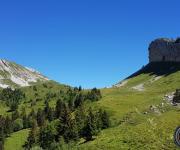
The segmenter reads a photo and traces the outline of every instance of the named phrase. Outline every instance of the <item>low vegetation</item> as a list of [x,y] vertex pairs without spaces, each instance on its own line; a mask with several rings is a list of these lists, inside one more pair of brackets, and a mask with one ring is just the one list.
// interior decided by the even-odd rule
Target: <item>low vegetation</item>
[[[30,129],[30,131],[26,141],[23,146],[26,149],[30,149],[38,146],[44,149],[55,149],[53,148],[56,144],[56,148],[63,140],[64,144],[68,144],[73,142],[77,143],[83,137],[85,141],[89,141],[93,140],[93,136],[97,135],[102,129],[107,129],[110,125],[109,116],[105,110],[99,109],[93,109],[89,107],[85,107],[86,104],[91,103],[97,101],[102,98],[100,90],[95,88],[91,90],[85,91],[81,87],[77,88],[70,88],[70,87],[65,90],[62,90],[57,93],[46,93],[44,100],[43,98],[44,107],[36,109],[32,108],[30,112],[27,112],[25,107],[22,107],[19,111],[18,107],[21,102],[21,100],[26,98],[25,93],[19,89],[15,90],[9,89],[3,89],[1,92],[1,97],[2,101],[6,101],[7,106],[10,106],[11,113],[6,116],[0,116],[0,140],[1,150],[4,146],[5,138],[9,136],[18,131]],[[51,99],[58,98],[55,105],[50,105]],[[34,86],[32,91],[38,91],[36,86]],[[31,106],[36,106],[30,100]],[[42,87],[47,88],[44,83]],[[17,102],[15,106],[13,103]]]
[[[123,149],[141,150],[148,149],[165,149],[170,150],[179,148],[174,144],[173,135],[176,127],[179,126],[180,112],[179,105],[175,106],[164,98],[165,95],[170,95],[175,92],[175,96],[174,101],[178,102],[178,90],[180,87],[180,72],[176,65],[173,69],[172,64],[163,66],[159,64],[160,69],[156,66],[154,69],[151,63],[150,68],[146,66],[141,70],[127,79],[127,83],[119,88],[114,87],[112,88],[84,90],[80,87],[76,88],[72,88],[68,86],[58,84],[54,82],[48,82],[20,89],[20,91],[26,96],[21,99],[17,109],[13,110],[7,105],[5,100],[0,100],[1,106],[0,104],[1,123],[5,123],[12,122],[12,126],[3,128],[1,133],[1,146],[4,141],[4,146],[5,150],[12,149],[13,146],[18,138],[23,137],[25,138],[18,145],[18,149],[47,149],[53,150],[64,149],[62,150],[70,149],[74,150],[79,149],[83,150],[102,149],[116,150]],[[131,88],[143,83],[144,90],[141,91]]]

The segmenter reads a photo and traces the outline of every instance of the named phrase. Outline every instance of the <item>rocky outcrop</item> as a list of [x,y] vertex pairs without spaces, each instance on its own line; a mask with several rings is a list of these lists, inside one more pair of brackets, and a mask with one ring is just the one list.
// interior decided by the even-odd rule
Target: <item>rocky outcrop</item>
[[33,84],[34,83],[41,81],[43,82],[48,80],[50,80],[35,70],[27,67],[24,67],[13,62],[8,61],[6,60],[0,59],[0,88],[15,87],[20,87],[29,86]]
[[159,38],[161,39],[157,39],[152,42],[151,43],[149,46],[149,62],[160,62],[164,61],[169,62],[180,62],[180,38],[176,39],[176,40],[164,38]]

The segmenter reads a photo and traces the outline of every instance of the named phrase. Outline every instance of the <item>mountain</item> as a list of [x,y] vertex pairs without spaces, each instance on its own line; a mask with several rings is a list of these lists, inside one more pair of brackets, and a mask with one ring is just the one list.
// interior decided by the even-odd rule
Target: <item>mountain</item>
[[[150,78],[143,82],[138,84],[137,86],[141,90],[144,84],[149,82],[152,83],[155,81],[159,80],[160,78],[165,77],[174,73],[178,73],[180,70],[180,62],[151,62],[144,66],[136,72],[131,75],[123,80],[123,81],[118,82],[118,83],[112,86],[117,87],[121,87],[126,85],[131,79],[148,74]],[[136,88],[136,86],[135,85],[135,90]],[[134,88],[133,86],[132,88]]]
[[[174,92],[180,90],[180,68],[179,53],[180,48],[172,55],[171,47],[178,47],[179,40],[170,41],[165,39],[158,40],[155,40],[151,45],[149,49],[149,63],[122,81],[110,88],[105,88],[101,89],[102,98],[98,101],[89,102],[85,103],[83,109],[90,107],[94,109],[98,108],[105,109],[110,117],[111,127],[103,130],[100,133],[93,137],[93,140],[87,142],[82,139],[73,145],[62,145],[69,147],[73,150],[77,149],[86,150],[108,149],[109,150],[124,150],[128,149],[137,150],[151,149],[156,150],[163,149],[170,150],[175,149],[173,150],[180,149],[175,145],[173,136],[176,129],[179,125],[180,115],[180,104],[173,102]],[[52,109],[56,108],[56,103],[59,98],[62,98],[63,94],[67,99],[67,93],[70,93],[70,87],[56,83],[53,80],[45,83],[39,84],[33,86],[20,88],[25,93],[26,97],[19,105],[18,110],[20,112],[25,108],[28,113],[32,111],[37,112],[39,108],[44,109],[45,107],[45,102],[48,98],[49,105]],[[12,133],[5,141],[5,150],[12,150],[15,144],[17,149],[21,149],[27,139],[29,132],[29,127]],[[0,100],[0,115],[5,115],[9,114],[9,107]],[[57,122],[51,121],[52,125],[56,126]],[[22,139],[17,143],[19,136]]]
[[10,61],[2,59],[0,59],[0,88],[15,87],[24,87],[29,86],[38,82],[42,82],[50,80],[49,79],[37,71],[31,68],[25,67],[22,66]]

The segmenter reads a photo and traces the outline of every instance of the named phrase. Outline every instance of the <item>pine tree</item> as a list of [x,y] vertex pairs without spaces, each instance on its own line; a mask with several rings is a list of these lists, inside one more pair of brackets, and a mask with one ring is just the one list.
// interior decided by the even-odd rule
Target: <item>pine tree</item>
[[56,118],[59,118],[62,114],[63,110],[64,112],[65,107],[65,103],[60,99],[59,99],[56,104],[56,108],[55,112],[56,114]]
[[30,127],[30,125],[28,117],[25,113],[22,117],[23,123],[23,128],[25,129]]
[[54,117],[54,110],[51,108],[50,107],[47,115],[47,119],[50,121],[53,121]]
[[12,119],[13,121],[17,119],[17,117],[18,119],[20,115],[19,114],[18,110],[17,110],[13,112],[12,115]]
[[29,150],[30,149],[31,149],[33,145],[37,142],[36,138],[37,134],[37,121],[35,120],[33,120],[32,127],[29,133],[29,135],[25,144],[24,147]]
[[72,119],[71,113],[68,107],[67,106],[66,104],[65,107],[59,120],[60,120],[60,123],[58,127],[58,133],[59,137],[62,136],[63,136],[63,137],[67,143],[68,142],[71,140],[77,140],[78,138],[78,132],[77,125],[75,119]]
[[102,115],[102,119],[101,117],[102,121],[102,129],[105,129],[109,127],[110,126],[110,122],[108,113],[105,111],[104,111]]
[[74,104],[75,104],[75,108],[76,108],[82,105],[84,101],[84,98],[82,94],[80,92],[80,94],[76,96]]
[[68,106],[71,111],[75,110],[74,109],[74,99],[69,99],[68,102]]
[[56,134],[56,130],[53,125],[48,124],[47,126],[44,126],[40,128],[39,139],[40,146],[44,149],[46,149],[50,148],[50,146],[55,140]]
[[77,110],[75,113],[75,118],[77,125],[79,136],[80,137],[84,136],[83,135],[83,129],[85,125],[86,121],[86,117],[84,105],[81,105]]
[[95,134],[96,136],[98,132],[96,118],[92,111],[92,109],[89,109],[89,112],[87,117],[87,121],[85,127],[83,129],[83,137],[88,141],[92,140],[92,139]]
[[78,90],[81,91],[82,91],[82,87],[80,85]]
[[8,115],[5,119],[4,131],[6,135],[9,135],[12,131],[12,121]]
[[45,114],[43,110],[39,108],[37,114],[37,120],[38,126],[43,126],[43,125],[45,121]]
[[0,117],[0,150],[4,150],[4,140],[5,136],[4,129],[4,119],[1,115]]
[[49,104],[48,100],[45,100],[45,105],[44,110],[45,114],[48,114],[49,110],[50,106],[49,108]]

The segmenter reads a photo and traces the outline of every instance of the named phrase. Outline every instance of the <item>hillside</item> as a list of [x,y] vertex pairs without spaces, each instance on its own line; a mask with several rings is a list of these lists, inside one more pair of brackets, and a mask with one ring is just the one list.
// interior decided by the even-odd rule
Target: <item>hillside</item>
[[34,83],[48,81],[49,79],[44,76],[37,71],[31,68],[25,67],[22,66],[10,61],[1,59],[0,62],[0,88],[15,87],[23,87],[33,85]]
[[[101,108],[105,109],[110,115],[111,127],[101,131],[94,139],[94,140],[86,142],[82,139],[75,145],[70,145],[72,149],[82,149],[86,150],[107,149],[113,150],[126,149],[140,150],[149,149],[165,149],[169,150],[174,149],[178,149],[174,143],[173,136],[175,129],[179,124],[180,116],[180,109],[179,105],[175,106],[169,101],[166,99],[165,95],[169,95],[180,87],[180,63],[158,62],[154,62],[147,65],[121,82],[110,88],[101,89],[102,99],[91,103],[86,103],[85,107]],[[25,92],[26,98],[21,103],[19,107],[20,113],[24,107],[29,114],[33,108],[36,112],[40,108],[44,108],[45,106],[44,101],[48,95],[52,96],[49,102],[51,107],[55,107],[56,102],[59,98],[58,93],[61,91],[66,91],[71,87],[62,85],[52,81],[48,81],[48,82],[26,87],[21,87],[21,91]],[[27,139],[23,139],[28,136],[28,130],[24,129],[14,133],[5,140],[5,150],[11,150],[17,139],[23,138],[22,143],[20,141],[17,146],[17,150],[22,149],[22,146]],[[5,104],[1,103],[0,114],[7,115],[9,109]],[[67,147],[63,148],[67,150]]]
[[180,88],[180,63],[152,63],[147,65],[123,81],[117,84],[112,88],[106,89],[102,89],[103,96],[102,100],[95,104],[103,107],[111,113],[111,119],[114,127],[105,130],[93,141],[80,146],[81,148],[86,149],[124,149],[143,149],[178,149],[174,143],[173,139],[173,135],[176,128],[179,124],[180,116],[180,106],[173,106],[170,102],[165,99],[165,95],[167,95],[173,92],[178,88]]

